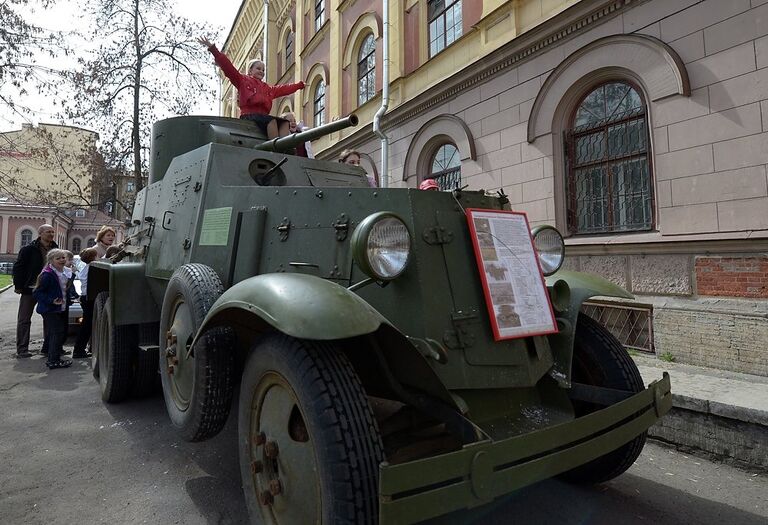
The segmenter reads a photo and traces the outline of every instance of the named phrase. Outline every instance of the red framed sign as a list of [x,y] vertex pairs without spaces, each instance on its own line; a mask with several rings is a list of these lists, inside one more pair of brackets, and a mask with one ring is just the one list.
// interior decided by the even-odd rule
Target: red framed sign
[[521,212],[475,209],[468,209],[466,212],[495,341],[499,340],[557,333],[557,327],[548,292],[534,247],[526,214]]

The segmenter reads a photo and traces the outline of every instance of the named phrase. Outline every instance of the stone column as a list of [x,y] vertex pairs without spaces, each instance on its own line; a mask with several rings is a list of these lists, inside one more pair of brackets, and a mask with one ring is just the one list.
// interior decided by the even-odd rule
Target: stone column
[[8,238],[9,222],[10,216],[6,214],[2,214],[0,217],[1,224],[0,228],[0,254],[4,254],[8,253]]

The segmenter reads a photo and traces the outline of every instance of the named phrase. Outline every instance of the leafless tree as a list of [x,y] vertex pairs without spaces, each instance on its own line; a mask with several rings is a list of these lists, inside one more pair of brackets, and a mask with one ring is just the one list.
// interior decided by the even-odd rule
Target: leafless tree
[[202,98],[209,100],[213,95],[212,70],[209,57],[194,39],[199,35],[213,32],[210,28],[178,16],[167,0],[91,0],[90,8],[95,21],[90,40],[100,43],[91,56],[80,58],[78,70],[70,74],[75,88],[66,114],[100,130],[102,143],[106,145],[108,162],[114,169],[128,169],[133,172],[137,191],[143,186],[142,175],[148,170],[146,165],[152,122],[165,116],[188,114],[193,104]]

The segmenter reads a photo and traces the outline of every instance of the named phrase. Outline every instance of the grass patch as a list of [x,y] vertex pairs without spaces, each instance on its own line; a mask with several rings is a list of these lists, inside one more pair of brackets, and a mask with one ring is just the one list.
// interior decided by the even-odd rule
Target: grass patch
[[671,352],[665,352],[659,355],[659,359],[663,361],[672,363],[676,360],[674,356]]
[[2,274],[0,274],[0,289],[1,289],[8,285],[12,283],[12,275]]

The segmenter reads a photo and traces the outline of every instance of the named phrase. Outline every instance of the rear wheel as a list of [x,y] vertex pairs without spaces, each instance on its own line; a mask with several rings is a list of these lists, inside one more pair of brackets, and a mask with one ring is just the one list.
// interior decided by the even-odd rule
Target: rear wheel
[[[575,336],[573,364],[573,381],[590,385],[610,388],[638,393],[644,389],[643,380],[634,362],[622,345],[608,330],[596,321],[584,314],[579,314]],[[628,469],[641,453],[647,437],[646,431],[616,450],[563,474],[564,478],[570,481],[585,483],[599,483],[617,477]],[[591,413],[604,407],[584,402],[574,403],[577,417]]]
[[244,493],[252,523],[302,524],[310,523],[344,523],[367,524],[377,522],[379,464],[383,459],[382,445],[377,424],[360,381],[346,356],[329,343],[293,339],[283,335],[271,335],[259,342],[248,357],[241,383],[238,420],[241,474]]
[[209,330],[200,336],[191,350],[191,344],[206,315],[223,290],[220,279],[213,269],[201,264],[185,264],[176,270],[170,280],[164,297],[160,323],[159,362],[163,393],[168,414],[174,426],[180,431],[182,438],[188,441],[202,441],[215,435],[223,428],[230,410],[233,392],[234,360],[234,337],[230,329],[216,328]]
[[91,361],[93,377],[97,380],[99,379],[99,363],[98,358],[100,350],[100,343],[99,324],[104,314],[104,306],[109,295],[109,292],[100,292],[96,297],[94,303],[91,336],[90,343],[92,356],[91,357]]
[[98,359],[99,371],[99,381],[103,400],[109,403],[116,403],[124,400],[129,394],[133,381],[133,364],[135,357],[137,340],[136,325],[130,325],[114,326],[111,310],[111,299],[107,298],[104,304],[99,321],[99,355]]

